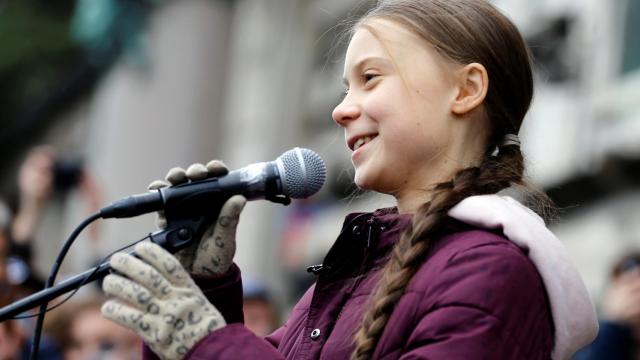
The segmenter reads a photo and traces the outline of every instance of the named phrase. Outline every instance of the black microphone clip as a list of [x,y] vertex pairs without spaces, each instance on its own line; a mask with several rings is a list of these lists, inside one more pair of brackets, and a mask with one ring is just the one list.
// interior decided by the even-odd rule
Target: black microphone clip
[[192,242],[203,234],[205,230],[206,221],[204,216],[197,219],[191,219],[178,221],[174,221],[168,224],[166,228],[162,229],[150,234],[149,237],[151,241],[159,245],[171,253],[174,253],[189,246]]
[[[228,197],[224,197],[217,199],[214,204],[209,203],[210,211],[205,215],[200,215],[186,214],[168,209],[164,212],[167,222],[167,226],[149,235],[151,241],[159,245],[168,251],[174,253],[189,246],[192,242],[202,238],[208,226],[211,226],[218,217],[221,209]],[[291,197],[284,195],[268,195],[264,199],[287,206],[291,203]]]

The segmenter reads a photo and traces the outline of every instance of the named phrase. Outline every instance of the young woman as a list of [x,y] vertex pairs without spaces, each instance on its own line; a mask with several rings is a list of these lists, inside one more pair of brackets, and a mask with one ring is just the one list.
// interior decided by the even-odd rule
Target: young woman
[[[541,218],[515,200],[494,194],[513,185],[525,189],[523,160],[517,135],[532,98],[533,84],[529,51],[513,23],[483,0],[401,0],[381,2],[354,26],[345,59],[344,79],[347,94],[333,112],[334,121],[343,128],[355,171],[355,182],[361,188],[394,195],[397,207],[348,215],[336,241],[317,273],[317,281],[296,305],[285,325],[263,340],[255,336],[242,325],[240,276],[233,262],[235,227],[245,199],[233,196],[223,208],[217,222],[196,248],[178,254],[179,261],[153,244],[138,244],[139,259],[118,253],[110,262],[121,275],[110,275],[104,282],[104,291],[117,298],[103,305],[103,314],[139,333],[154,353],[162,359],[272,359],[398,359],[565,359],[594,338],[597,326],[594,310],[582,281],[558,240],[547,230]],[[152,188],[223,174],[227,169],[217,161],[206,166],[192,165],[186,172],[175,168],[167,176],[168,183],[152,183]],[[145,358],[156,357],[147,348]]]

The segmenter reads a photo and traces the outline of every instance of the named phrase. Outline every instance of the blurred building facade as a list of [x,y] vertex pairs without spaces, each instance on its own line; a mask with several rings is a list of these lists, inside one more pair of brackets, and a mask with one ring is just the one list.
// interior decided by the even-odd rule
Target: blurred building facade
[[[148,183],[163,176],[169,168],[220,158],[234,169],[257,161],[269,161],[295,145],[316,150],[327,162],[330,177],[324,189],[312,200],[295,202],[289,207],[263,202],[251,202],[243,214],[239,230],[237,262],[249,276],[264,281],[280,295],[279,302],[289,303],[289,295],[297,292],[292,283],[303,285],[314,279],[305,272],[305,267],[319,261],[339,232],[344,213],[392,204],[388,198],[365,195],[352,196],[351,167],[342,132],[331,120],[331,109],[340,101],[344,42],[336,41],[350,19],[365,11],[371,2],[357,0],[186,0],[155,2],[142,32],[146,60],[142,66],[125,53],[108,69],[89,97],[61,114],[42,140],[60,146],[64,151],[80,153],[99,182],[104,203],[144,191]],[[537,71],[537,95],[522,134],[532,181],[550,193],[563,209],[562,219],[552,227],[568,247],[596,299],[602,289],[607,269],[619,254],[640,246],[640,199],[638,166],[640,159],[640,81],[640,4],[634,0],[591,0],[579,2],[564,0],[507,0],[494,2],[518,24],[534,52]],[[46,273],[63,239],[86,213],[71,194],[67,202],[54,204],[38,239],[41,270]],[[152,214],[135,219],[106,221],[100,227],[100,254],[105,254],[154,230]],[[66,270],[68,274],[89,267],[90,243],[79,241],[72,250]]]
[[534,55],[537,74],[537,91],[533,106],[523,130],[524,148],[533,182],[547,191],[561,208],[561,220],[551,228],[567,246],[584,277],[595,300],[599,301],[613,263],[624,254],[640,247],[640,224],[634,220],[640,217],[639,167],[640,151],[640,45],[636,38],[640,32],[640,3],[634,0],[608,1],[589,0],[580,3],[569,1],[503,1],[497,2],[516,22],[527,39]]

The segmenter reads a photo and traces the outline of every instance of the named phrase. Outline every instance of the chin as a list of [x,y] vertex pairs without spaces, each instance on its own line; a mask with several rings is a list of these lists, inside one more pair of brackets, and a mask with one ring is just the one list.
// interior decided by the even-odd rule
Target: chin
[[357,187],[363,190],[370,190],[367,186],[366,176],[363,175],[361,171],[356,170],[356,172],[354,178],[354,182]]
[[355,177],[354,178],[354,182],[357,187],[362,190],[375,191],[380,192],[378,181],[375,177],[369,176],[364,172],[360,171],[356,171]]

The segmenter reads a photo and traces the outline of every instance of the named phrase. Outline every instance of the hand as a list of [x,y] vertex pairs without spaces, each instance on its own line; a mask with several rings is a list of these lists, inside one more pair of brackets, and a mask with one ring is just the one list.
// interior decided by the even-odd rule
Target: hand
[[622,324],[635,327],[640,325],[640,270],[632,270],[622,274],[613,281],[606,293],[602,306],[603,316],[609,320]]
[[55,151],[52,147],[46,146],[39,146],[30,151],[27,157],[20,167],[18,175],[18,185],[21,201],[32,202],[38,204],[42,204],[46,202],[53,191],[54,173],[54,165],[56,157]]
[[154,243],[146,242],[135,245],[135,251],[140,259],[125,253],[118,253],[112,256],[110,262],[111,268],[122,275],[111,274],[104,278],[103,291],[116,299],[107,301],[102,307],[103,316],[120,324],[138,334],[157,355],[163,359],[181,359],[200,340],[213,331],[225,326],[226,322],[221,314],[207,299],[175,257]]
[[[216,275],[224,273],[228,270],[232,263],[236,248],[235,236],[240,214],[246,203],[246,199],[240,195],[236,195],[227,200],[223,206],[217,219],[205,232],[202,238],[187,248],[174,254],[187,271],[197,274],[206,275]],[[151,183],[148,188],[153,190],[176,185],[191,181],[201,180],[210,177],[219,177],[227,174],[228,170],[225,164],[218,160],[212,160],[205,166],[201,164],[192,164],[186,171],[181,168],[172,168],[167,174],[164,180],[157,180]],[[168,224],[163,212],[158,212],[157,227],[164,228]]]
[[20,167],[17,180],[19,193],[19,203],[18,210],[12,224],[11,230],[13,239],[18,243],[25,244],[32,240],[44,208],[53,192],[54,174],[54,165],[56,156],[55,151],[52,147],[46,146],[37,147],[30,151],[26,159]]

